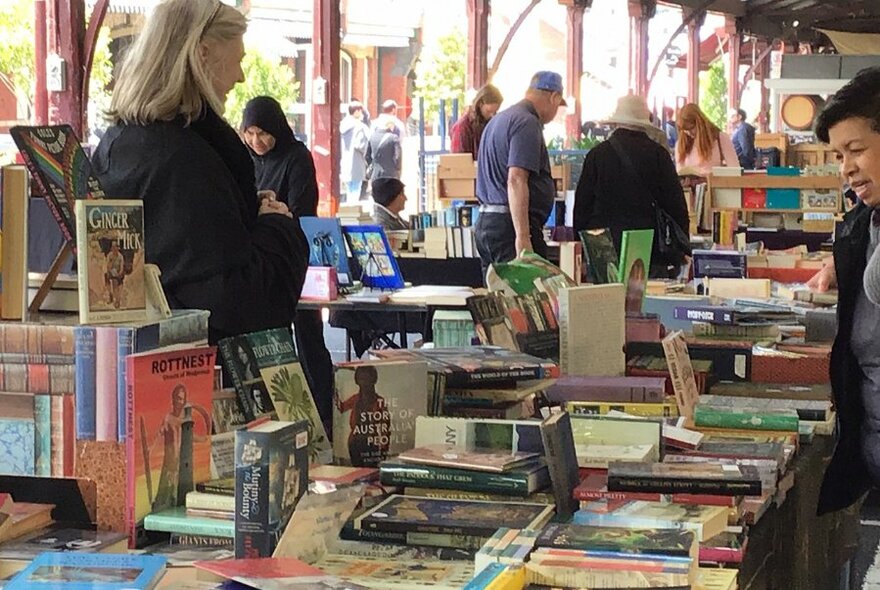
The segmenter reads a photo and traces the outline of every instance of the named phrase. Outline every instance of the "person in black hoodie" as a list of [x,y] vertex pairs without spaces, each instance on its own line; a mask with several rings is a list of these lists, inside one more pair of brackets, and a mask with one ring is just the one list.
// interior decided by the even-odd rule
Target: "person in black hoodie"
[[158,4],[120,66],[108,115],[113,122],[97,148],[93,162],[95,171],[110,198],[141,198],[144,204],[146,261],[160,266],[162,283],[171,307],[209,309],[209,341],[254,331],[291,325],[306,273],[309,255],[304,235],[284,203],[257,199],[253,164],[237,133],[222,117],[226,95],[243,77],[241,66],[246,19],[240,12],[218,0],[168,0]]
[[[304,144],[295,138],[280,104],[273,97],[261,96],[250,100],[245,107],[242,119],[242,134],[254,161],[257,191],[274,191],[276,199],[286,203],[295,218],[317,215],[318,188],[314,163],[310,152]],[[298,310],[294,322],[294,332],[299,358],[323,422],[327,425],[332,425],[332,404],[334,381],[333,363],[323,338],[323,322],[320,310]]]
[[314,162],[309,149],[295,137],[280,104],[272,97],[260,96],[249,100],[244,109],[241,128],[243,137],[250,150],[254,165],[257,190],[273,190],[277,200],[285,202],[295,218],[317,215],[318,191]]

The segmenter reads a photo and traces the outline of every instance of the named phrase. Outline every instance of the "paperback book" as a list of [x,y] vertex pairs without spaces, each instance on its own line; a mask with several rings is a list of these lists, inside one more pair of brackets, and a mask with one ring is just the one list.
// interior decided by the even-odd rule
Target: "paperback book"
[[562,524],[552,523],[543,528],[537,539],[535,545],[540,548],[553,548],[578,550],[611,556],[617,555],[622,557],[639,555],[657,557],[695,557],[697,549],[694,533],[688,530],[651,528],[631,529],[573,524]]
[[536,452],[511,452],[496,450],[476,448],[470,449],[444,444],[436,444],[417,447],[399,454],[398,460],[408,463],[429,465],[490,472],[504,472],[528,463],[535,462],[541,455]]
[[329,463],[333,453],[330,442],[304,375],[295,353],[295,347],[291,334],[285,329],[273,329],[220,340],[219,348],[237,391],[242,412],[249,421],[262,416],[277,416],[278,420],[295,422],[305,419],[309,426],[309,452],[311,462]]
[[143,203],[138,200],[94,200],[76,201],[76,226],[80,321],[84,324],[145,321],[147,315],[144,266],[144,226]]
[[212,424],[211,413],[215,351],[213,347],[179,347],[166,350],[129,355],[126,360],[127,410],[128,432],[132,435],[125,439],[128,467],[126,471],[127,490],[126,505],[127,524],[133,546],[137,527],[149,513],[182,505],[186,494],[194,488],[194,482],[209,480]]
[[278,541],[293,513],[295,506],[308,487],[308,423],[304,421],[294,423],[290,422],[268,421],[237,431],[235,436],[235,553],[237,558],[271,557]]
[[741,496],[758,496],[763,492],[760,474],[754,466],[723,465],[717,464],[611,462],[608,469],[608,489],[614,491],[637,491],[667,493],[681,492]]
[[358,467],[374,467],[387,457],[397,455],[415,446],[415,422],[417,417],[426,415],[428,407],[427,392],[428,375],[426,362],[356,362],[339,365],[336,370],[333,423],[333,454],[336,463]]
[[104,554],[63,552],[41,554],[26,568],[3,587],[7,590],[57,589],[61,587],[71,590],[148,590],[153,589],[164,573],[166,562],[164,557],[144,555]]

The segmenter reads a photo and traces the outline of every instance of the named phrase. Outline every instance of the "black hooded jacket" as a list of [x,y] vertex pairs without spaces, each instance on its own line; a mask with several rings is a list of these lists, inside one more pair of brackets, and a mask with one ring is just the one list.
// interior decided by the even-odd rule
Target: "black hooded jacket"
[[318,191],[315,168],[311,153],[303,143],[296,139],[278,102],[269,97],[257,97],[248,102],[243,113],[242,130],[255,125],[272,135],[276,143],[272,150],[261,156],[249,149],[254,162],[256,186],[257,190],[271,190],[275,192],[278,200],[287,204],[294,217],[313,216],[317,215]]
[[94,168],[108,195],[114,198],[140,198],[144,202],[146,262],[159,265],[162,283],[172,308],[210,309],[209,338],[212,344],[221,338],[264,329],[290,326],[304,281],[308,259],[306,243],[298,222],[279,214],[258,215],[258,204],[253,182],[253,166],[246,149],[233,129],[211,110],[188,126],[181,118],[144,125],[118,124],[107,131],[93,157]]

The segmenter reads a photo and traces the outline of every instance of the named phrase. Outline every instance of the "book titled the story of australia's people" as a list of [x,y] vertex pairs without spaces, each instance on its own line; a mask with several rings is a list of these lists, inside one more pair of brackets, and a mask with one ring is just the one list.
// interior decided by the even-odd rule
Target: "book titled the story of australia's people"
[[23,160],[34,178],[61,230],[63,236],[70,245],[75,246],[74,202],[79,199],[104,199],[105,194],[92,170],[92,166],[72,128],[68,124],[55,126],[18,126],[10,129],[10,134],[21,152]]
[[506,383],[527,379],[559,378],[559,368],[557,364],[549,360],[495,346],[472,346],[428,349],[388,349],[371,351],[370,355],[387,360],[424,360],[428,362],[428,371],[445,375],[447,388],[464,388],[483,384]]
[[553,506],[530,503],[463,500],[452,500],[399,495],[395,494],[355,519],[354,528],[389,532],[457,534],[491,537],[500,527],[538,529],[549,521],[553,514]]
[[231,375],[238,397],[242,412],[249,421],[265,415],[274,416],[283,421],[307,421],[309,425],[309,450],[311,461],[321,463],[331,462],[332,448],[301,366],[296,356],[293,338],[286,329],[272,329],[224,339],[218,343],[219,350]]
[[126,322],[146,320],[144,228],[143,202],[138,200],[102,200],[78,200],[75,207],[76,217],[79,305],[80,321],[84,324]]

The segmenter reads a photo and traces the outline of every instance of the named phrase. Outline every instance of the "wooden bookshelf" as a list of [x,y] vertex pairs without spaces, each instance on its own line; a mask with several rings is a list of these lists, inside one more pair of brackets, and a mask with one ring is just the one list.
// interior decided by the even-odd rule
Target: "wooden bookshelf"
[[[842,211],[842,187],[840,178],[836,176],[774,176],[763,174],[744,174],[740,176],[721,176],[709,175],[707,179],[708,185],[707,190],[710,200],[710,210],[715,211],[742,211],[748,213],[760,212],[773,213],[832,212]],[[778,208],[716,207],[715,189],[771,189],[828,190],[835,191],[835,207],[806,207],[782,209]]]

